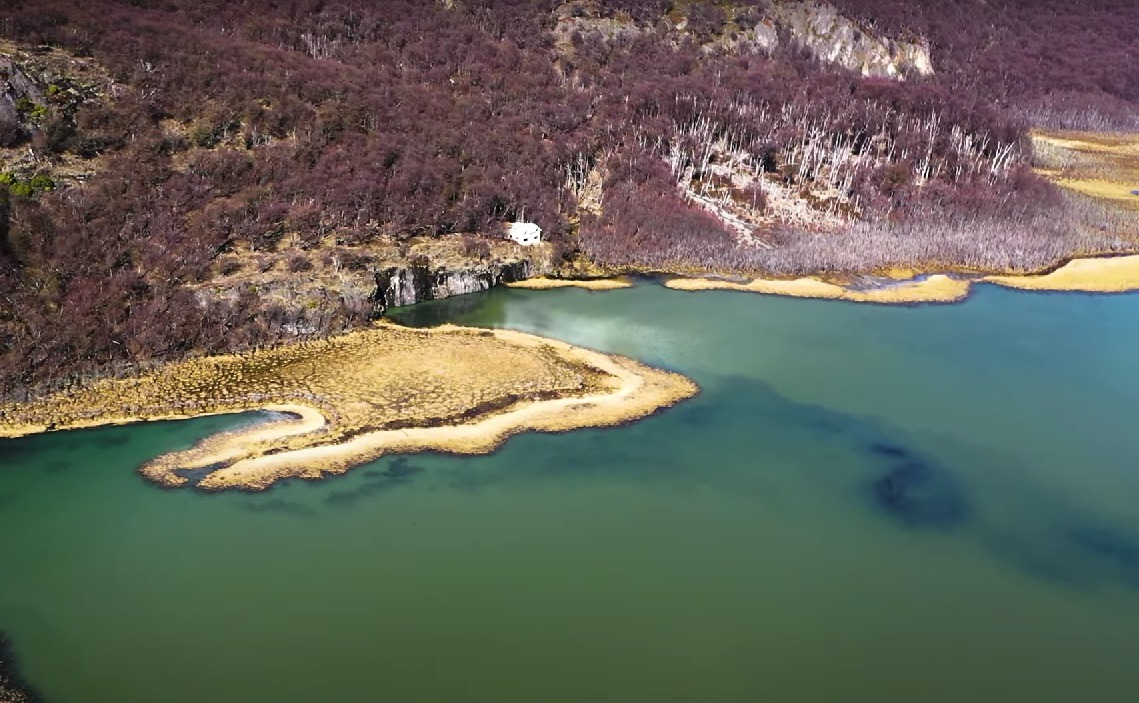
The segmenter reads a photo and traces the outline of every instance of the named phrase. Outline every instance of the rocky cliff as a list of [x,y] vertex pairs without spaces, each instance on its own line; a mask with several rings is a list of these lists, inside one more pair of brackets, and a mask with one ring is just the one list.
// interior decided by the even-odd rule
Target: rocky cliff
[[386,267],[375,271],[375,291],[371,297],[377,315],[382,315],[385,309],[487,290],[498,284],[518,281],[548,272],[548,267],[529,259],[486,263],[473,262],[469,265],[457,268],[434,268],[424,265],[406,265]]
[[[646,32],[672,33],[677,40],[696,39],[708,50],[750,50],[770,54],[787,42],[804,48],[820,61],[839,65],[867,76],[900,79],[915,75],[929,75],[934,72],[928,47],[922,41],[907,41],[879,35],[839,13],[837,9],[823,0],[773,0],[759,7],[718,3],[693,3],[685,8],[675,8],[664,22],[638,24],[631,16],[608,9],[606,3],[595,0],[572,0],[555,9],[554,39],[560,50],[572,53],[575,42],[592,35],[608,42],[626,41]],[[692,10],[713,4],[720,19],[718,29],[691,22]]]
[[840,14],[833,6],[824,2],[803,1],[776,3],[771,10],[779,26],[789,34],[792,40],[810,51],[817,59],[839,65],[867,76],[895,78],[903,78],[909,75],[929,75],[934,72],[928,48],[924,43],[902,41],[874,35],[865,28]]
[[199,305],[205,310],[219,303],[238,310],[251,308],[271,310],[274,324],[289,335],[316,335],[343,329],[383,315],[390,308],[482,291],[500,284],[553,273],[552,252],[548,245],[522,247],[504,240],[467,240],[483,244],[470,250],[449,238],[424,238],[401,249],[394,245],[376,244],[364,247],[309,251],[247,252],[226,258],[216,276],[194,288]]

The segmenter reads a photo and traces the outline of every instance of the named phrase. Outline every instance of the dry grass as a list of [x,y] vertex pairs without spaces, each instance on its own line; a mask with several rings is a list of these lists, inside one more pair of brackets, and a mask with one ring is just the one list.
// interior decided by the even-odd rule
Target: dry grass
[[1024,290],[1055,291],[1075,291],[1113,293],[1139,290],[1139,256],[1122,256],[1124,257],[1075,260],[1050,273],[1037,276],[987,276],[984,281]]
[[1139,196],[1133,195],[1132,191],[1139,189],[1139,134],[1068,132],[1041,132],[1032,134],[1037,172],[1064,188],[1116,206],[1122,205],[1130,209],[1139,210]]
[[538,277],[505,284],[507,287],[534,290],[546,290],[572,287],[595,291],[606,291],[629,288],[634,284],[626,278],[573,279]]
[[[756,279],[744,282],[703,278],[675,278],[664,283],[667,288],[688,291],[713,290],[730,290],[793,297],[839,300],[854,302],[886,304],[907,304],[961,301],[967,297],[974,280],[1025,290],[1106,293],[1119,293],[1139,290],[1139,255],[1102,258],[1076,259],[1049,273],[1036,275],[989,276],[978,279],[956,278],[945,275],[937,275],[865,287],[851,287],[814,278],[801,278],[789,280],[771,279]],[[889,272],[891,278],[898,279],[915,272],[898,269]]]
[[863,289],[847,287],[813,278],[801,278],[790,280],[768,279],[756,279],[744,283],[704,278],[678,278],[667,281],[664,286],[674,289],[688,291],[713,290],[731,290],[791,297],[839,300],[854,302],[889,304],[907,304],[941,302],[953,302],[964,299],[968,294],[970,286],[969,282],[944,275],[934,275],[929,277]]
[[238,487],[260,490],[285,477],[317,478],[328,472],[338,473],[390,451],[438,450],[460,452],[489,451],[509,435],[524,430],[562,431],[580,427],[612,425],[642,417],[694,394],[697,389],[687,378],[619,358],[516,332],[446,327],[422,331],[381,323],[361,332],[240,356],[213,357],[177,363],[132,379],[102,381],[83,389],[24,404],[0,405],[0,437],[157,419],[173,419],[263,409],[293,413],[299,416],[209,438],[190,450],[160,457],[142,468],[144,476],[169,487],[188,483],[178,470],[217,467],[198,484],[207,489]]

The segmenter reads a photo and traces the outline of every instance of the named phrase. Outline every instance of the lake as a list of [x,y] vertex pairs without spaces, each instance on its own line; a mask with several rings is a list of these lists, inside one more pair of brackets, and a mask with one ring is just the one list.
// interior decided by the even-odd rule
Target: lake
[[0,628],[9,636],[22,673],[48,703],[398,701],[432,702],[737,701],[1132,703],[1139,693],[1139,297],[1025,293],[980,285],[962,305],[887,307],[720,292],[684,293],[646,282],[615,292],[497,290],[397,311],[406,324],[453,323],[523,329],[683,372],[701,384],[702,395],[647,420],[620,428],[516,436],[493,456],[392,456],[327,481],[286,483],[260,494],[160,490],[134,472],[142,462],[224,428],[258,420],[257,414],[0,440]]

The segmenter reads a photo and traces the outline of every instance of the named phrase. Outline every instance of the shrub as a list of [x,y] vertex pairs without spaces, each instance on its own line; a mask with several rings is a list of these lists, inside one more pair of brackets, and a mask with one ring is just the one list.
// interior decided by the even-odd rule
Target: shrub
[[289,259],[288,266],[288,270],[293,273],[298,273],[312,270],[314,267],[310,260],[306,256],[299,254],[295,254]]

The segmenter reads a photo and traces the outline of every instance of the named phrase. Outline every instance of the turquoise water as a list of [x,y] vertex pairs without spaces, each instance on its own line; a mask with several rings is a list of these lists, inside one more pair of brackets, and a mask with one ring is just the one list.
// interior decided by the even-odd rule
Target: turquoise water
[[133,470],[147,459],[256,416],[102,429],[0,442],[0,628],[10,635],[21,671],[49,703],[249,701],[714,701],[1133,702],[1139,698],[1139,374],[1139,297],[1030,294],[985,287],[961,305],[895,308],[717,292],[681,293],[647,283],[616,292],[499,290],[404,311],[405,323],[447,321],[521,329],[631,356],[689,374],[704,388],[699,398],[624,428],[514,437],[495,455],[471,458],[424,455],[390,458],[322,482],[291,482],[261,494],[164,491],[144,482]]

